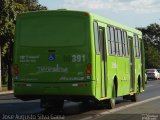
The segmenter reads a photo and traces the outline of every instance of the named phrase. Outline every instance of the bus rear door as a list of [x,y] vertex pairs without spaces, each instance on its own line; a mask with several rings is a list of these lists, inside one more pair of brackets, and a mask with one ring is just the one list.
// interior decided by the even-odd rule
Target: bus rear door
[[107,86],[106,88],[107,82],[107,78],[106,63],[107,57],[106,59],[107,54],[106,49],[106,38],[105,34],[106,36],[105,32],[106,34],[105,26],[107,25],[100,23],[99,22],[97,27],[98,31],[98,41],[97,43],[99,47],[99,55],[96,55],[96,75],[98,80],[97,85],[98,83],[100,87],[99,91],[100,90],[99,92],[97,91],[99,93],[100,98],[103,98],[107,96]]
[[135,77],[135,64],[134,55],[133,42],[133,37],[129,36],[129,45],[130,59],[130,91],[134,91]]

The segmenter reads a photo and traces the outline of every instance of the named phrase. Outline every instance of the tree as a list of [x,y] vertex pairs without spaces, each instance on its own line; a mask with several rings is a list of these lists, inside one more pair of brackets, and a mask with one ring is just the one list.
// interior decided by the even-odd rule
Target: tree
[[[0,3],[1,4],[0,9],[0,45],[2,48],[2,69],[3,67],[2,71],[4,74],[2,74],[2,79],[3,77],[3,75],[6,75],[6,73],[4,69],[5,68],[9,69],[8,70],[9,75],[8,76],[9,81],[8,82],[8,86],[11,86],[12,83],[10,81],[11,81],[11,57],[12,59],[11,54],[12,56],[11,51],[12,47],[13,43],[13,40],[15,28],[14,20],[15,22],[15,13],[13,3],[15,1],[11,0],[1,0]],[[11,89],[13,88],[9,87],[7,88]],[[11,49],[9,49],[10,47]],[[2,82],[4,82],[3,80]]]
[[160,68],[160,60],[159,62],[160,58],[160,25],[156,23],[152,24],[149,25],[149,26],[142,28],[137,28],[142,31],[143,35],[144,42],[145,48],[145,52],[146,64],[146,68]]
[[[13,0],[7,1],[9,0],[1,0],[0,3],[1,4],[0,9],[0,45],[3,46],[6,44],[11,43],[9,42],[13,42],[14,33],[15,29],[15,26],[14,22],[16,17],[15,18],[15,13],[13,4]],[[1,55],[5,55],[5,53],[4,53]]]
[[14,36],[15,30],[16,16],[21,13],[29,11],[44,10],[48,9],[47,8],[43,6],[39,5],[37,0],[1,0],[0,3],[0,45],[2,48],[2,82],[6,82],[5,81],[6,76],[8,76],[8,89],[12,89],[12,84],[11,71],[11,67],[13,51]]
[[39,4],[38,5],[38,0],[15,0],[15,5],[17,13],[19,10],[20,14],[21,12],[32,11],[43,10],[47,10],[47,8],[46,7]]

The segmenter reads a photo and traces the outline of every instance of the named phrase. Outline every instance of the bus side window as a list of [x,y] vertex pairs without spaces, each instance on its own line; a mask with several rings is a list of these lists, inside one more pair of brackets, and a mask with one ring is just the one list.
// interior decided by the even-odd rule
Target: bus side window
[[123,56],[127,56],[126,55],[125,42],[124,35],[124,31],[121,31],[122,35],[122,46]]
[[137,47],[138,45],[137,50],[137,56],[140,57],[140,55],[141,51],[139,50],[141,50],[140,47],[140,41],[138,35],[137,36]]
[[115,55],[116,54],[115,47],[115,40],[114,31],[114,27],[108,26],[107,27],[107,31],[108,35],[107,33],[108,39],[108,44],[109,54]]
[[114,33],[114,29],[115,28],[111,27],[110,28],[111,40],[110,38],[111,42],[112,54],[113,55],[115,55],[115,40],[114,36],[115,38]]
[[127,32],[125,30],[124,34],[125,46],[126,56],[130,55],[129,54],[128,47],[128,38],[127,40],[128,36],[127,38]]
[[128,46],[127,33],[126,31],[122,31],[122,36],[123,50],[123,54],[124,56],[128,56]]
[[95,20],[94,25],[94,32],[95,44],[96,50],[96,54],[100,54],[99,44],[98,33],[98,24]]
[[116,49],[116,55],[118,55],[120,54],[119,51],[120,53],[119,48],[118,35],[118,30],[116,28],[115,30],[115,37]]
[[136,57],[140,57],[140,46],[138,38],[138,35],[134,35],[134,40],[135,52],[136,54],[135,55]]
[[118,38],[119,50],[119,56],[122,56],[122,40],[121,31],[122,30],[118,29]]
[[111,47],[111,43],[110,39],[111,39],[110,31],[110,27],[108,25],[107,28],[107,32],[108,44],[108,50],[110,55],[112,52]]

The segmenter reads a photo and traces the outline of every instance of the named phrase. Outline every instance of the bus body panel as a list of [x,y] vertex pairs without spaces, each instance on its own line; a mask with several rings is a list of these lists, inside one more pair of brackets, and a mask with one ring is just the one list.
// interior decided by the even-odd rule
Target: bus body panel
[[[107,53],[107,90],[107,97],[105,98],[112,98],[112,89],[114,78],[117,77],[118,81],[117,96],[122,96],[134,93],[138,93],[137,92],[138,76],[142,76],[141,69],[139,65],[141,60],[139,57],[137,60],[137,58],[134,60],[139,62],[135,62],[135,71],[136,69],[138,70],[134,76],[135,80],[134,78],[134,91],[131,90],[130,86],[131,82],[131,78],[130,74],[132,73],[130,70],[130,58],[129,54],[127,57],[122,56],[118,57],[117,54],[115,57],[115,55],[113,56],[109,54],[108,45],[107,39],[106,39]],[[104,23],[106,27],[109,25],[111,25],[118,28],[126,31],[127,32],[127,36],[134,36],[134,34],[137,34],[142,41],[142,36],[141,32],[135,29],[130,28],[126,26],[121,25],[108,19],[96,15],[92,15],[95,17],[93,17],[94,21],[100,22]],[[95,97],[100,99],[100,94],[102,94],[100,89],[101,84],[97,78],[96,76],[96,78],[97,84],[95,85],[99,87],[97,88],[96,86],[96,95],[99,95]],[[100,72],[100,68],[96,69],[96,75],[100,77],[101,76],[99,70]],[[142,87],[141,92],[144,90]],[[106,34],[106,38],[107,38],[107,33],[104,34]],[[143,53],[143,49],[141,52]],[[96,53],[96,57],[98,56]],[[98,26],[101,27],[101,26],[102,25]],[[135,48],[132,49],[135,50]],[[141,86],[143,85],[142,83]],[[135,59],[135,56],[134,57]],[[141,80],[142,82],[142,79]]]
[[[85,80],[87,76],[84,71],[87,69],[87,64],[91,63],[90,47],[88,39],[89,39],[89,27],[85,28],[85,26],[90,26],[89,25],[89,18],[84,16],[81,15],[76,18],[72,17],[75,15],[67,15],[63,17],[63,15],[60,11],[60,15],[53,12],[53,14],[49,14],[39,15],[33,13],[28,15],[20,16],[21,18],[17,26],[17,30],[18,28],[17,34],[22,33],[19,35],[17,35],[15,50],[16,54],[15,64],[18,64],[20,68],[20,76],[18,77],[18,81],[37,82],[61,82],[77,80]],[[63,19],[67,20],[63,23]],[[84,17],[84,20],[80,20]],[[45,80],[46,76],[48,78]]]
[[[83,95],[94,96],[94,88],[93,88],[95,84],[95,82],[93,81],[89,82],[87,82],[83,83],[85,82],[71,83],[68,82],[64,83],[34,83],[28,82],[30,83],[24,82],[16,82],[15,85],[16,86],[14,90],[15,92],[15,96],[16,96],[20,95],[24,97],[24,96],[28,96],[27,95],[31,97],[31,96],[36,98],[36,96],[54,95],[76,95],[74,96]],[[23,92],[22,90],[23,88]]]
[[[34,95],[39,94],[48,94],[53,93],[53,94],[61,92],[65,94],[93,95],[95,91],[91,89],[95,89],[92,84],[88,86],[86,82],[91,82],[93,73],[86,73],[86,71],[92,72],[88,66],[92,66],[91,56],[90,33],[90,19],[88,13],[78,12],[66,12],[61,11],[57,12],[53,11],[50,12],[37,12],[23,14],[18,17],[17,21],[16,40],[14,52],[14,63],[17,67],[18,64],[19,74],[14,76],[15,86],[15,95],[32,94]],[[55,90],[53,85],[54,92],[49,92],[50,86],[47,87],[50,83],[51,85],[56,83],[60,85],[60,83],[65,84],[71,83],[66,88],[68,89],[61,90],[61,88]],[[46,84],[46,88],[40,87],[36,87],[36,84],[38,85],[41,84]],[[28,87],[30,84],[35,86],[35,87]],[[24,92],[19,90],[24,87]],[[84,89],[87,85],[88,89]],[[38,92],[29,92],[31,91],[36,91]]]
[[[133,81],[133,85],[134,89],[131,91],[131,76],[132,72],[131,70],[130,55],[127,56],[109,55],[107,28],[108,25],[111,25],[127,32],[127,36],[134,38],[134,34],[138,35],[141,40],[142,36],[139,31],[117,23],[99,16],[89,13],[85,12],[73,11],[40,11],[42,12],[28,13],[18,16],[18,21],[16,27],[16,41],[14,51],[14,65],[18,66],[19,74],[13,77],[15,84],[14,89],[14,93],[16,97],[22,98],[26,96],[32,97],[37,96],[46,96],[48,95],[55,96],[59,95],[65,99],[69,98],[64,96],[70,96],[69,99],[74,100],[74,96],[84,96],[79,100],[85,99],[88,95],[99,100],[112,98],[112,94],[113,86],[115,79],[117,80],[117,96],[122,96],[127,95],[133,92],[137,94],[137,88],[139,76],[140,76],[141,87],[143,86],[142,77],[142,62],[141,58],[136,58],[135,55],[133,59],[135,63],[134,67],[135,72]],[[94,23],[96,21],[98,25],[98,34],[103,34],[104,40],[102,40],[103,44],[97,44],[103,47],[102,52],[106,54],[96,53],[96,47]],[[102,57],[106,57],[104,61],[102,61]],[[133,50],[135,54],[135,50],[133,45]],[[144,87],[140,90],[143,91]]]

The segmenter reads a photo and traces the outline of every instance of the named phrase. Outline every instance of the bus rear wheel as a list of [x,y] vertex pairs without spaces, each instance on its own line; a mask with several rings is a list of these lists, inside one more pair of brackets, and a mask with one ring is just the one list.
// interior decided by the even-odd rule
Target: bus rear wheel
[[115,108],[116,98],[116,90],[115,85],[113,85],[112,96],[112,98],[108,99],[107,102],[107,106],[110,110],[111,109]]
[[139,78],[138,80],[137,87],[136,94],[135,92],[132,96],[131,94],[130,97],[131,102],[136,102],[138,99],[138,97],[137,97],[141,90],[141,82]]
[[132,94],[134,95],[130,95],[130,98],[131,102],[136,102],[137,100],[137,93]]
[[135,93],[132,95],[128,94],[130,95],[125,95],[123,96],[123,100],[131,100],[131,102],[136,102],[137,100],[137,93]]
[[62,112],[63,110],[64,100],[60,100],[50,99],[42,98],[41,101],[41,108],[44,108],[46,112],[47,111],[58,112]]
[[109,99],[107,101],[107,108],[111,109],[115,108],[115,99],[113,98]]
[[137,88],[137,92],[136,90],[137,93],[132,94],[134,95],[130,95],[130,98],[131,102],[136,102],[138,97],[137,96],[140,91],[140,81],[138,81]]

